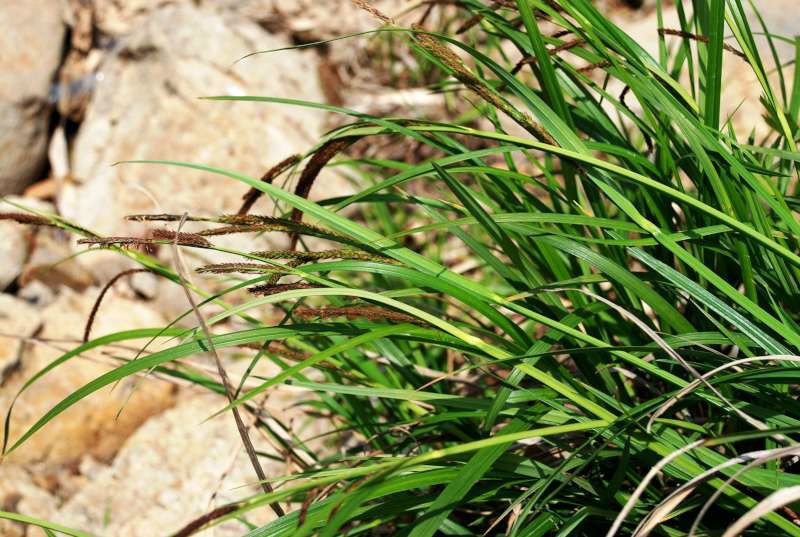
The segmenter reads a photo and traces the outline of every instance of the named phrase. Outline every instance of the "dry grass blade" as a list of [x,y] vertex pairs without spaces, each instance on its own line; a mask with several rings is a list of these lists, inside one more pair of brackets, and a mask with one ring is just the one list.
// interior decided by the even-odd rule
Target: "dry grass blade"
[[[657,345],[682,366],[697,380],[706,385],[706,387],[735,413],[746,422],[759,430],[768,430],[768,426],[762,422],[750,416],[741,410],[731,402],[709,382],[679,354],[663,340],[660,335],[641,320],[630,312],[609,300],[592,292],[576,288],[554,288],[548,292],[571,291],[579,292],[597,300],[607,305],[635,324],[640,329],[648,335]],[[776,440],[785,442],[786,438],[782,436],[776,436]]]
[[674,451],[662,459],[655,465],[650,470],[642,480],[621,510],[606,534],[606,537],[614,537],[625,520],[651,481],[657,476],[659,472],[673,460],[686,453],[703,445],[706,441],[702,439],[691,443],[684,447]]
[[800,500],[800,486],[792,486],[774,492],[768,496],[740,518],[723,533],[721,537],[735,537],[739,535],[751,525],[765,515],[778,509],[794,502]]
[[734,480],[747,471],[768,461],[773,460],[800,453],[800,446],[793,446],[768,450],[762,453],[748,464],[733,474],[719,487],[705,503],[696,517],[689,532],[688,537],[694,537],[701,522],[707,512],[723,492]]
[[[794,446],[789,448],[780,448],[769,450],[762,450],[745,453],[730,459],[696,476],[676,489],[645,517],[633,533],[633,537],[646,537],[656,527],[690,494],[699,486],[723,470],[735,465],[760,460],[766,460],[771,454],[796,448]],[[718,492],[722,491],[725,487],[719,487]],[[736,477],[741,473],[737,472]],[[690,532],[689,537],[693,537]]]
[[[173,244],[175,259],[175,269],[182,287],[207,341],[209,351],[215,361],[219,375],[230,404],[234,401],[234,390],[215,347],[209,328],[198,308],[193,296],[186,283],[185,275],[187,272],[180,252],[178,239],[181,234],[180,230],[186,221],[182,220],[179,225],[179,231],[175,233]],[[250,439],[247,428],[244,423],[237,407],[233,405],[232,410],[237,428],[248,456],[263,489],[266,494],[270,494],[273,490],[259,461],[258,456]],[[282,517],[285,513],[277,501],[269,504],[277,517]]]
[[699,387],[701,383],[721,372],[730,368],[757,362],[780,360],[800,362],[800,356],[786,355],[770,355],[772,356],[755,357],[740,359],[718,367],[702,375],[700,379],[695,380],[671,397],[652,414],[648,422],[647,431],[651,430],[653,422],[681,399]]

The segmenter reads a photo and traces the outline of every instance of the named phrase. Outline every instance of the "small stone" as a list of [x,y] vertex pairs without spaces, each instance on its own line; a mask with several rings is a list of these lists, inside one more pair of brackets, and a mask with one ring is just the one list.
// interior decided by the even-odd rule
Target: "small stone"
[[41,316],[36,310],[23,301],[13,296],[6,294],[0,294],[0,387],[3,387],[7,379],[20,369],[23,351],[29,344],[25,339],[34,335],[41,325]]

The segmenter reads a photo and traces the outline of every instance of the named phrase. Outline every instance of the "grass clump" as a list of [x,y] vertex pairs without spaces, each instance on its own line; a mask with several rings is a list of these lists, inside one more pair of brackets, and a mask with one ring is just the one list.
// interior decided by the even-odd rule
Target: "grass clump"
[[[698,0],[678,4],[681,28],[662,28],[659,58],[654,58],[586,0],[460,0],[445,8],[455,35],[400,24],[380,14],[386,32],[403,41],[444,75],[437,88],[467,102],[471,110],[450,122],[375,117],[332,106],[268,97],[214,97],[219,100],[268,102],[330,110],[352,118],[352,122],[333,131],[303,158],[290,157],[258,179],[197,164],[167,163],[226,176],[251,186],[239,215],[204,220],[227,226],[196,234],[161,231],[150,238],[91,238],[85,242],[110,247],[169,242],[212,249],[214,237],[227,233],[286,232],[292,239],[291,251],[231,253],[231,264],[204,267],[204,272],[244,275],[230,291],[246,286],[258,295],[207,320],[211,327],[235,315],[253,325],[249,329],[212,336],[215,348],[258,345],[254,361],[272,359],[284,372],[237,393],[232,406],[243,409],[276,384],[287,383],[319,394],[311,404],[358,440],[337,455],[321,454],[273,490],[224,508],[187,527],[186,534],[279,502],[293,507],[285,515],[247,536],[401,535],[411,537],[504,535],[510,537],[589,535],[800,535],[795,507],[800,483],[796,462],[800,415],[797,399],[800,271],[796,153],[800,80],[778,63],[775,84],[740,0]],[[417,163],[369,157],[351,163],[373,182],[353,196],[314,203],[306,199],[320,171],[350,146],[388,137],[424,145],[437,156]],[[767,134],[742,139],[722,113],[723,55],[734,54],[740,70],[751,70],[760,84]],[[179,345],[129,361],[64,400],[4,451],[14,450],[70,405],[123,377],[156,368],[169,374],[180,360],[206,348],[199,331]],[[259,192],[271,196],[285,209],[281,219],[247,215]],[[282,308],[287,319],[280,326],[262,326],[245,312],[268,306]],[[126,338],[162,335],[157,330],[90,341],[60,359],[61,364],[86,349]],[[125,251],[147,268],[179,282],[182,278],[142,252]],[[291,193],[273,184],[279,175],[302,165],[297,190]],[[337,243],[330,251],[303,253],[306,235]],[[139,220],[193,220],[179,215],[143,215]],[[768,34],[770,57],[777,58],[773,42],[786,39]],[[203,379],[202,385],[221,391],[220,380]],[[358,207],[356,217],[341,216],[345,207]],[[285,449],[305,449],[300,440]]]

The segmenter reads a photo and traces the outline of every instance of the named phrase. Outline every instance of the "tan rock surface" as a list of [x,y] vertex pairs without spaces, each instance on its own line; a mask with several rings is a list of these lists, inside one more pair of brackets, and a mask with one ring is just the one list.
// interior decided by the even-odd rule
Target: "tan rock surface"
[[51,82],[60,63],[64,32],[60,0],[55,0],[0,1],[0,27],[4,28],[0,35],[0,194],[19,193],[41,172],[46,160],[50,106],[48,99]]
[[[319,101],[324,100],[316,77],[316,57],[312,51],[286,51],[233,65],[237,59],[252,51],[287,46],[285,39],[270,35],[253,22],[185,4],[167,5],[152,12],[129,36],[123,37],[98,71],[102,79],[93,96],[72,151],[72,173],[76,180],[66,184],[59,196],[58,205],[62,215],[104,235],[143,234],[148,226],[123,220],[125,214],[167,212],[209,215],[236,212],[246,187],[239,182],[217,175],[168,166],[146,165],[110,166],[117,161],[135,159],[166,159],[214,165],[256,177],[288,155],[310,149],[322,129],[323,113],[300,108],[260,103],[204,101],[197,98],[206,95],[270,95]],[[81,258],[105,281],[125,266],[120,256],[98,254]],[[254,248],[250,237],[232,236],[225,245],[247,249]],[[254,211],[270,213],[271,205],[263,200]]]
[[[46,231],[11,221],[0,221],[0,291],[4,290],[22,274],[26,262],[29,258],[34,246],[34,238],[46,233]],[[8,196],[4,199],[24,207],[44,212],[52,213],[54,209],[52,204],[29,198],[17,196]],[[9,203],[0,202],[0,212],[21,213],[27,212]]]
[[[225,404],[224,398],[205,392],[185,400],[172,409],[149,420],[129,439],[110,467],[102,471],[86,486],[66,503],[54,518],[62,523],[92,532],[125,537],[151,537],[154,528],[160,528],[162,535],[175,532],[191,521],[219,506],[259,492],[254,472],[244,451],[232,417],[227,413],[208,421],[204,421]],[[245,533],[246,527],[237,522],[228,522],[214,529],[216,537],[237,537]],[[268,477],[286,475],[290,470],[288,465],[261,457],[261,462]],[[246,517],[251,523],[264,524],[275,517],[267,506],[251,511]],[[284,412],[283,420],[293,413],[279,388],[269,400]],[[251,429],[251,437],[257,450],[276,452],[259,434]]]
[[22,355],[29,344],[24,340],[35,334],[41,326],[41,317],[35,309],[22,300],[7,294],[0,294],[0,390],[2,390],[8,378],[12,376],[21,367]]
[[[173,386],[161,380],[148,379],[138,383],[136,378],[124,379],[114,391],[108,387],[77,403],[33,436],[7,459],[7,463],[27,463],[40,462],[52,466],[73,463],[87,454],[104,461],[110,459],[127,437],[149,417],[162,411],[173,404]],[[79,294],[65,288],[55,302],[41,310],[42,330],[37,334],[45,343],[28,344],[20,357],[20,364],[7,379],[0,393],[0,408],[5,413],[24,382],[64,352],[77,346],[84,330],[84,325],[99,290],[95,289]],[[99,352],[90,352],[85,356],[73,358],[32,385],[22,395],[15,405],[10,428],[12,442],[63,398],[107,371],[118,362]],[[101,307],[91,334],[95,337],[122,330],[163,325],[165,320],[145,304],[119,297],[112,292]],[[130,355],[131,351],[117,350],[117,354]],[[125,407],[118,419],[116,414]],[[14,328],[7,325],[4,331]]]

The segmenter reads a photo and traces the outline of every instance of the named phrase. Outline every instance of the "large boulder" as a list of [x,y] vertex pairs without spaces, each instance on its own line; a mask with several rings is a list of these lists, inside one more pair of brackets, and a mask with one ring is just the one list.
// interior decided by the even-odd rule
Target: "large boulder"
[[0,194],[19,193],[39,175],[45,165],[49,122],[51,107],[48,98],[52,81],[60,64],[65,32],[59,0],[0,1],[0,26],[3,30],[0,34]]
[[[311,51],[289,50],[237,63],[237,59],[253,51],[289,46],[287,39],[271,35],[248,19],[183,3],[165,5],[148,14],[129,36],[123,36],[99,69],[97,86],[72,149],[72,176],[58,196],[60,214],[102,235],[139,235],[145,232],[145,226],[122,219],[130,213],[183,213],[211,215],[235,212],[247,187],[233,179],[173,166],[132,164],[112,166],[117,161],[140,159],[165,159],[198,163],[220,167],[257,177],[288,156],[309,149],[323,130],[324,113],[303,108],[261,103],[207,101],[197,97],[212,95],[265,95],[324,101],[316,74],[317,56]],[[97,254],[82,257],[102,279],[107,279],[124,266],[122,256]],[[225,245],[253,250],[251,237],[237,236]],[[253,212],[271,212],[271,206],[264,200]],[[345,189],[343,181],[326,189],[328,194]]]
[[[74,463],[87,454],[99,460],[110,460],[125,440],[149,417],[159,413],[174,403],[174,385],[154,378],[141,379],[132,377],[124,379],[115,389],[108,387],[84,399],[60,415],[8,456],[4,464],[24,464],[39,463],[51,468]],[[13,306],[0,301],[2,311],[15,311],[15,315],[0,317],[0,333],[27,337],[36,334],[34,342],[14,337],[0,340],[2,355],[7,357],[4,380],[0,394],[0,411],[5,415],[14,397],[27,380],[66,351],[78,346],[99,289],[95,288],[80,294],[64,287],[55,302],[38,312],[11,297],[4,298],[5,302],[15,301]],[[61,365],[30,386],[16,402],[10,421],[10,441],[14,441],[49,410],[65,397],[119,364],[114,356],[135,354],[135,350],[113,348],[90,351]],[[92,331],[92,337],[128,329],[164,326],[165,319],[141,302],[127,299],[112,291],[106,298],[97,314]]]

